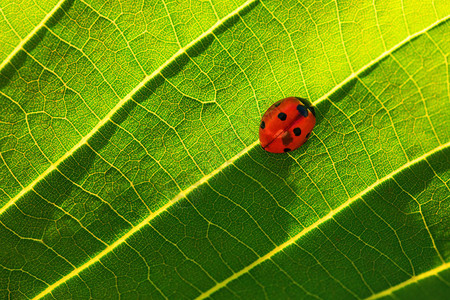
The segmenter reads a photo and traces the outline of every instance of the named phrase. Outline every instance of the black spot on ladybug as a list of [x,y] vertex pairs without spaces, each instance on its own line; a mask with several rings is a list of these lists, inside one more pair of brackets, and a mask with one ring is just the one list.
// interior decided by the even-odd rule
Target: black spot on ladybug
[[306,106],[300,105],[299,106],[298,104],[297,109],[302,116],[307,117],[308,115],[308,110],[304,107]]
[[311,132],[310,132],[306,135],[306,139],[308,139],[310,135]]
[[287,116],[285,113],[282,112],[278,114],[278,118],[283,121],[286,120]]
[[287,146],[288,145],[293,141],[293,138],[289,131],[288,131],[284,132],[284,133],[281,138],[282,140],[283,145]]
[[277,107],[281,104],[281,101],[280,101],[276,103],[275,102],[274,106]]
[[262,130],[263,129],[265,128],[265,123],[266,122],[262,121],[260,126]]
[[301,134],[301,129],[297,127],[298,128],[294,128],[293,131],[294,135],[295,133],[295,136],[300,136]]
[[286,148],[285,147],[284,152],[288,152],[292,150],[290,148]]

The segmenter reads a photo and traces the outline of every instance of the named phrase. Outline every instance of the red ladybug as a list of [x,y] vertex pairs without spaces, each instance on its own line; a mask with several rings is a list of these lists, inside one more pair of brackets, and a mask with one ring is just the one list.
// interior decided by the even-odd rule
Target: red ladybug
[[289,152],[298,148],[308,139],[316,123],[315,112],[313,107],[308,106],[305,99],[294,97],[288,97],[277,102],[269,107],[262,118],[259,131],[259,138],[261,146],[268,152],[277,153]]

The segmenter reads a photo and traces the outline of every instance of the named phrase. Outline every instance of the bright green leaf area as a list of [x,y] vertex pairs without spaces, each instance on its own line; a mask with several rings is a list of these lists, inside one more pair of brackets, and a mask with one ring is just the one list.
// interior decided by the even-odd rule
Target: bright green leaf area
[[[450,66],[450,2],[446,0],[273,1],[269,0],[229,1],[101,0],[22,1],[4,0],[0,2],[0,274],[0,299],[117,299],[209,298],[216,299],[303,299],[443,299],[450,294]],[[272,103],[287,96],[307,97],[316,106],[317,124],[307,144],[288,154],[270,154],[258,145],[258,129],[261,116]]]

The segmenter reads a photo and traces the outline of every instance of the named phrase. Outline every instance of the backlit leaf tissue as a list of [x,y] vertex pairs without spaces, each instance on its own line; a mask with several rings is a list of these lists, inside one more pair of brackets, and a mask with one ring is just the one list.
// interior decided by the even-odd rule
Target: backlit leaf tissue
[[[35,1],[1,0],[0,5],[0,299],[424,299],[445,299],[450,293],[450,170],[450,1],[441,0],[382,0],[374,1],[182,0],[63,0]],[[308,141],[296,151],[280,154],[266,153],[259,144],[257,134],[262,115],[273,102],[291,96],[306,98],[316,107],[316,126]]]

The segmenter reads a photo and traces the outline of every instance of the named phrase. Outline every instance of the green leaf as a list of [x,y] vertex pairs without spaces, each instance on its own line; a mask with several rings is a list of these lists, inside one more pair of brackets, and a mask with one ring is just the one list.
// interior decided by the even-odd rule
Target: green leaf
[[[357,298],[444,299],[450,290],[449,200],[450,132],[450,5],[448,1],[266,1],[116,1],[62,0],[37,5],[35,0],[17,4],[7,0],[0,4],[0,171],[0,298],[96,298],[202,298],[227,299],[296,298],[350,299]],[[274,102],[288,96],[308,97],[316,107],[317,124],[308,143],[290,154],[270,154],[259,147],[257,133],[261,115]]]

